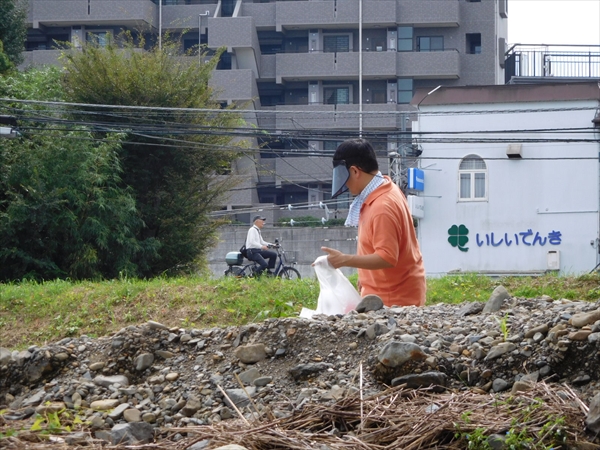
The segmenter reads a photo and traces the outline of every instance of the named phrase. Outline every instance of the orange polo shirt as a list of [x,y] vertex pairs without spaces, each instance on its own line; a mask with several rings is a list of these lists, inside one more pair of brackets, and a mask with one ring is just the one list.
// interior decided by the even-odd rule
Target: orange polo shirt
[[386,306],[410,306],[408,305],[424,306],[426,297],[426,287],[425,272],[421,254],[407,200],[396,184],[386,176],[389,182],[380,186],[367,197],[362,206],[359,218],[357,255],[369,255],[375,253],[394,267],[374,270],[358,269],[359,279],[362,286],[361,295],[375,294],[381,297]]

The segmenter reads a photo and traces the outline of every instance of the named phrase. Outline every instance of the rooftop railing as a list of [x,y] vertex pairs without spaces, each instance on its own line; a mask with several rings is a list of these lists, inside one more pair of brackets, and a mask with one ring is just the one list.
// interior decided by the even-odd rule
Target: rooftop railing
[[600,46],[564,45],[537,45],[515,44],[505,53],[505,82],[509,83],[513,77],[531,77],[542,78],[546,77],[563,78],[600,78]]

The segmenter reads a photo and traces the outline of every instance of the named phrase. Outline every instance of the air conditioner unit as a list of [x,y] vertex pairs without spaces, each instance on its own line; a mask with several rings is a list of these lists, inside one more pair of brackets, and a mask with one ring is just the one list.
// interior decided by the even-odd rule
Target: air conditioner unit
[[513,159],[518,159],[522,158],[522,144],[509,144],[507,150],[507,154],[508,158]]

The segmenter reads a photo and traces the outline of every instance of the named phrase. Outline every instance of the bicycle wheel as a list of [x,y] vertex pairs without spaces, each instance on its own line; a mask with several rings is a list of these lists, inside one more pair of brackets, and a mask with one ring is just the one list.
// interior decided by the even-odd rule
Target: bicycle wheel
[[227,276],[233,277],[240,278],[244,276],[244,270],[242,267],[232,266],[227,270],[225,271],[224,275]]
[[301,275],[300,275],[299,271],[294,268],[288,266],[284,266],[278,274],[278,277],[284,279],[301,279]]

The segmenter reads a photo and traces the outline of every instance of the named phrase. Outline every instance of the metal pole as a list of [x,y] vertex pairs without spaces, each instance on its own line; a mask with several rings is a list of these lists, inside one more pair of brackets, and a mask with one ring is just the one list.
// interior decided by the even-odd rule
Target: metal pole
[[162,48],[162,4],[163,0],[158,0],[159,2],[159,37],[158,35],[159,50],[163,49]]
[[206,16],[208,18],[210,11],[206,11],[205,13],[200,13],[198,19],[198,25],[199,23],[198,30],[199,35],[198,42],[199,62],[201,62],[201,47],[202,23],[201,21],[202,17]]
[[362,19],[363,21],[362,15],[363,11],[362,4],[362,0],[359,0],[359,137],[362,137],[363,129],[363,91],[362,82],[363,75],[362,52]]

